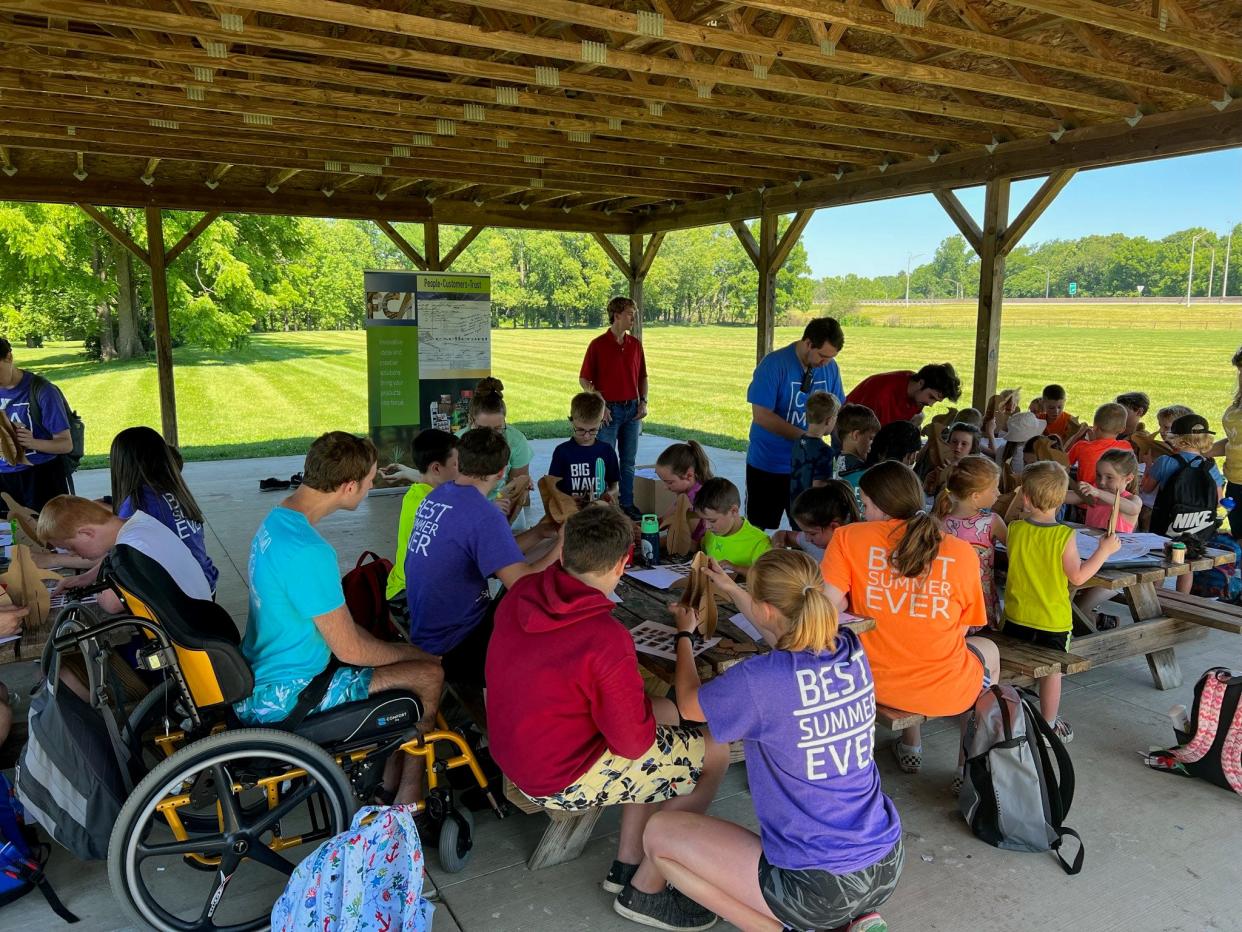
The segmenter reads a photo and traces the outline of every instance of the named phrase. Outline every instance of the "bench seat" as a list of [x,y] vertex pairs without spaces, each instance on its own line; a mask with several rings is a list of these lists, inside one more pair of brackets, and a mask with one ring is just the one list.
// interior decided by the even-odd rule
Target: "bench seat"
[[1157,594],[1163,612],[1170,617],[1202,625],[1235,634],[1242,634],[1242,606],[1169,590],[1159,590]]

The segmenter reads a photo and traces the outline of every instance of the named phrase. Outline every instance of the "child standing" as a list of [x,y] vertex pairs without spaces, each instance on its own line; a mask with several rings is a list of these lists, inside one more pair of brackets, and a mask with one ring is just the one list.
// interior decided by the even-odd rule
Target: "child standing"
[[1093,426],[1088,436],[1069,447],[1067,451],[1070,467],[1077,467],[1076,481],[1094,485],[1095,479],[1096,463],[1104,452],[1113,449],[1130,450],[1130,443],[1118,437],[1126,428],[1128,412],[1122,404],[1108,403],[1097,408],[1093,420]]
[[[941,521],[946,532],[970,544],[979,558],[980,575],[988,627],[994,629],[999,627],[999,593],[995,573],[996,542],[1007,543],[1007,530],[1004,521],[990,510],[999,496],[1000,469],[993,461],[980,454],[968,454],[950,469],[945,486],[937,499],[934,512]],[[967,628],[967,635],[975,634],[983,628]]]
[[837,433],[840,445],[840,449],[834,463],[834,478],[843,479],[856,489],[858,481],[866,467],[866,461],[873,442],[881,427],[879,420],[867,406],[847,403],[841,407],[837,417]]
[[[1008,527],[1009,566],[1005,596],[1003,634],[1042,647],[1069,652],[1073,625],[1069,589],[1083,585],[1102,567],[1107,557],[1118,550],[1121,543],[1115,534],[1102,537],[1094,554],[1084,562],[1079,555],[1074,529],[1058,523],[1055,515],[1065,500],[1069,481],[1067,471],[1058,463],[1046,461],[1028,465],[1021,476],[1025,516]],[[1072,726],[1058,715],[1061,696],[1061,674],[1057,673],[1038,679],[1041,712],[1065,743],[1073,739]]]
[[[703,483],[712,478],[710,462],[703,447],[695,439],[684,443],[677,443],[665,448],[656,461],[656,473],[669,491],[675,495],[686,495],[692,507],[696,505],[698,495]],[[696,544],[700,543],[706,530],[706,525],[697,511],[691,537]],[[674,514],[671,510],[660,517],[660,528],[667,528]]]
[[740,514],[740,495],[736,486],[729,480],[717,477],[704,483],[696,500],[696,507],[708,526],[702,542],[703,553],[745,576],[746,571],[761,554],[771,549],[772,544],[765,532],[754,526]]
[[[1130,449],[1113,449],[1105,452],[1096,465],[1096,485],[1083,482],[1078,483],[1077,490],[1067,493],[1067,501],[1086,505],[1085,525],[1090,528],[1106,530],[1111,519],[1113,502],[1120,497],[1115,531],[1119,534],[1133,532],[1139,518],[1142,505],[1137,493],[1138,461]],[[1081,591],[1074,597],[1075,604],[1085,612],[1092,612],[1101,604],[1111,598],[1112,591],[1102,587],[1092,587]],[[1109,616],[1099,616],[1096,620],[1097,630],[1110,630],[1118,625],[1116,619]]]
[[794,503],[792,513],[800,530],[780,530],[772,536],[773,548],[800,549],[811,555],[818,565],[836,528],[858,521],[860,516],[854,491],[844,480],[828,480],[824,485],[804,491]]
[[924,492],[930,496],[936,496],[943,488],[950,471],[963,457],[980,453],[980,429],[972,424],[957,421],[949,427],[945,438],[944,461],[939,468],[931,466],[929,450],[937,438],[932,438],[926,449],[928,468],[923,478]]
[[840,405],[836,397],[826,392],[819,391],[811,394],[806,401],[807,431],[792,446],[789,515],[793,518],[792,505],[801,493],[832,478],[834,454],[825,438],[832,433],[835,426]]
[[582,392],[575,395],[571,401],[569,420],[572,426],[573,437],[557,446],[553,452],[548,474],[558,479],[557,488],[583,503],[607,497],[611,500],[616,500],[620,477],[620,467],[615,448],[597,439],[603,423],[605,404],[603,397],[595,392]]

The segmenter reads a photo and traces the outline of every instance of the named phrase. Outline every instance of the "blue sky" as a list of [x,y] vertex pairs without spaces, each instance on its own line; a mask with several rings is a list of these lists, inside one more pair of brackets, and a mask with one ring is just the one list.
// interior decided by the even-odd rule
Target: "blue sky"
[[[1242,149],[1079,172],[1022,240],[1026,243],[1117,232],[1157,238],[1190,226],[1204,226],[1223,233],[1242,220]],[[958,232],[933,196],[919,196],[818,210],[802,236],[815,277],[853,273],[864,276],[893,273],[905,267],[907,254],[925,254],[913,260],[914,267],[929,260],[941,239]],[[1011,193],[1011,215],[1015,215],[1041,182],[1034,180],[1015,184]],[[983,212],[983,187],[959,190],[958,195],[977,220]]]

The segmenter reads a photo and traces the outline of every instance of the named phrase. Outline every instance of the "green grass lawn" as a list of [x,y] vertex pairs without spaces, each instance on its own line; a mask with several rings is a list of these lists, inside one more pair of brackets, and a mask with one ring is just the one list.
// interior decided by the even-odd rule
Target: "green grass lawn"
[[[1235,383],[1229,358],[1242,339],[1242,305],[1192,309],[1202,325],[1185,328],[1177,306],[1075,305],[1073,318],[1058,308],[1007,315],[1000,356],[1000,386],[1021,385],[1027,398],[1052,380],[1067,386],[1071,410],[1084,415],[1123,390],[1147,390],[1156,406],[1184,402],[1216,422],[1231,399]],[[302,453],[311,438],[328,429],[366,430],[365,340],[362,331],[255,335],[246,349],[219,355],[186,347],[175,352],[180,439],[187,459],[207,459]],[[744,449],[750,418],[744,394],[754,365],[755,330],[746,327],[648,328],[644,336],[651,376],[651,411],[647,429],[664,436],[695,437],[726,448]],[[39,371],[58,383],[87,423],[87,466],[102,465],[112,436],[124,426],[160,423],[154,361],[102,364],[86,361],[79,344],[57,343],[39,350],[15,349],[18,365]],[[563,437],[569,398],[577,389],[577,373],[590,331],[506,330],[493,332],[493,368],[505,383],[511,421],[535,437]],[[968,400],[974,337],[973,317],[959,308],[945,308],[935,326],[855,326],[846,328],[846,346],[839,359],[847,389],[870,373],[948,360],[964,375]],[[800,336],[796,328],[778,328],[777,347]],[[1111,326],[1096,325],[1101,314],[1117,322]],[[884,308],[887,317],[905,308]]]

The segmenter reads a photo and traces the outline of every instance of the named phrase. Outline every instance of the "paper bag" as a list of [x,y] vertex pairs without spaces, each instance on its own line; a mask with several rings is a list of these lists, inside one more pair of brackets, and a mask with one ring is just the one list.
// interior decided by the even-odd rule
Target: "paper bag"
[[683,493],[677,496],[673,508],[665,542],[665,551],[671,555],[681,556],[691,553],[696,549],[692,534],[693,510],[687,495]]
[[12,465],[31,465],[24,448],[18,440],[14,423],[5,415],[0,412],[0,457]]
[[44,626],[50,613],[50,591],[43,580],[58,581],[61,577],[57,573],[41,569],[34,563],[30,549],[27,545],[16,544],[12,547],[10,567],[0,578],[13,604],[30,608],[26,621],[26,630]]
[[1033,450],[1037,461],[1050,461],[1059,463],[1068,470],[1069,466],[1069,459],[1065,452],[1055,446],[1052,440],[1047,437],[1040,437],[1035,442]]
[[995,432],[1002,435],[1007,429],[1009,419],[1012,415],[1020,410],[1020,388],[1012,388],[1003,390],[990,398],[985,411],[983,423],[993,422]]
[[532,483],[529,475],[525,474],[510,478],[512,479],[501,488],[497,495],[498,499],[502,498],[512,503],[508,512],[512,518],[516,511],[527,503]]
[[10,517],[16,520],[23,534],[32,542],[40,547],[44,546],[43,541],[39,538],[37,533],[38,513],[20,504],[7,493],[0,493],[0,498],[6,506]]
[[709,559],[706,554],[700,552],[695,555],[687,579],[687,584],[680,600],[680,604],[696,611],[698,619],[698,630],[704,638],[712,638],[716,629],[718,618],[714,584],[703,568],[707,565]]
[[566,520],[579,510],[579,505],[573,497],[562,491],[557,487],[558,477],[547,475],[539,480],[538,487],[545,513],[554,522],[559,525],[564,524]]

